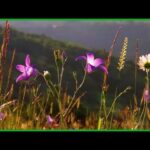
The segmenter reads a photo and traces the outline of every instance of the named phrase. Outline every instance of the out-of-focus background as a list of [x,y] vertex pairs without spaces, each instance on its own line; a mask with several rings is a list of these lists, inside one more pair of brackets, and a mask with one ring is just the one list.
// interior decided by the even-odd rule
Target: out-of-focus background
[[[66,51],[68,59],[68,63],[66,65],[64,80],[63,85],[65,90],[69,90],[70,94],[72,94],[74,89],[74,81],[72,75],[72,71],[76,71],[78,75],[79,80],[81,79],[83,74],[83,70],[82,63],[78,62],[75,62],[75,57],[80,55],[84,55],[86,51],[92,51],[95,53],[95,57],[100,57],[105,59],[107,57],[107,53],[112,43],[114,37],[117,30],[121,27],[120,33],[115,46],[114,49],[112,61],[109,71],[109,95],[108,104],[112,102],[115,95],[115,90],[119,82],[119,87],[120,91],[129,85],[130,86],[134,87],[134,64],[136,44],[136,40],[138,39],[140,54],[146,54],[150,52],[150,22],[136,21],[88,21],[90,20],[84,21],[58,21],[44,21],[40,20],[34,21],[18,21],[20,20],[12,21],[8,20],[11,27],[10,40],[8,52],[8,64],[6,64],[6,68],[9,63],[10,57],[13,49],[16,49],[16,53],[15,64],[23,64],[26,54],[30,54],[32,63],[36,65],[40,72],[48,69],[55,81],[55,71],[53,54],[53,50],[58,49]],[[82,87],[82,92],[86,91],[86,95],[82,99],[82,103],[90,109],[98,109],[99,105],[98,105],[100,97],[102,81],[103,79],[103,73],[98,70],[92,74],[88,75],[87,79],[83,88]],[[124,37],[128,37],[127,60],[124,70],[121,73],[121,81],[118,80],[118,76],[117,65]],[[141,100],[141,98],[144,85],[144,74],[140,71],[138,71],[137,82],[137,94]],[[134,88],[126,95],[121,98],[119,103],[120,107],[123,105],[130,105],[131,101],[130,100],[134,92]],[[3,27],[6,21],[0,21],[0,43],[2,43]],[[18,73],[15,69],[15,65],[14,64],[13,77],[13,81],[17,77]],[[44,84],[42,89],[44,92]]]

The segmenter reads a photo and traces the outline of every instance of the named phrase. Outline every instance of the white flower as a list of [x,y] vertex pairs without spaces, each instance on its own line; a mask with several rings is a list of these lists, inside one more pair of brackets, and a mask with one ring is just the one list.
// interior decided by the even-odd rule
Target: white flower
[[50,73],[48,71],[44,71],[44,77],[47,81],[48,80],[50,79]]
[[139,57],[139,61],[138,62],[139,68],[143,70],[144,71],[149,72],[150,68],[150,54],[146,55],[144,57],[144,55]]
[[50,74],[48,71],[44,71],[44,76],[46,76]]

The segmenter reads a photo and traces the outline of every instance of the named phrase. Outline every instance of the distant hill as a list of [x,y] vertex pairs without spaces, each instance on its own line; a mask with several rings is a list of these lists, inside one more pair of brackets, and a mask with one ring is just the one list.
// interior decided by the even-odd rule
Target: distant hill
[[[10,62],[10,58],[13,49],[16,49],[16,54],[15,63],[13,69],[13,78],[14,84],[16,78],[19,73],[16,71],[15,66],[17,64],[24,64],[24,61],[26,54],[30,54],[32,63],[35,64],[39,71],[42,72],[45,70],[49,70],[51,73],[53,78],[56,79],[56,69],[54,66],[53,50],[58,49],[63,50],[66,52],[68,59],[65,70],[66,71],[64,77],[65,83],[63,83],[64,89],[68,89],[71,95],[74,89],[74,83],[72,75],[72,71],[76,71],[78,75],[80,81],[82,76],[83,71],[81,62],[75,62],[75,58],[80,55],[84,55],[86,51],[90,51],[91,50],[80,46],[73,45],[69,43],[65,42],[61,42],[52,38],[48,37],[44,35],[40,35],[30,34],[11,29],[10,38],[10,42],[8,50],[8,66]],[[83,97],[83,102],[91,108],[98,108],[99,101],[100,97],[101,87],[103,77],[103,73],[101,71],[97,71],[92,74],[88,76],[82,91],[87,91],[86,96]],[[109,71],[109,96],[108,104],[113,100],[116,87],[119,81],[118,78],[118,72],[116,68],[118,62],[118,58],[114,57],[113,56],[111,65]],[[134,62],[128,61],[125,66],[125,68],[121,74],[120,89],[120,91],[129,85],[134,87]],[[140,98],[141,94],[144,84],[144,76],[140,71],[137,82],[138,89],[137,87],[137,92]],[[121,100],[122,104],[129,104],[133,93],[134,89],[132,89],[129,95],[125,97]],[[106,58],[107,53],[101,50],[93,50],[96,57]],[[2,31],[4,30],[0,27],[0,45],[2,42]],[[43,90],[44,92],[44,85]]]
[[100,21],[102,20],[96,21],[62,21],[56,20],[58,21],[53,21],[49,20],[51,21],[29,21],[25,22],[21,21],[10,21],[11,25],[21,31],[24,31],[30,33],[43,34],[49,37],[51,37],[58,40],[65,41],[78,44],[78,45],[82,45],[83,47],[91,49],[91,50],[96,49],[103,49],[108,50],[110,47],[111,43],[116,31],[117,31],[120,26],[122,27],[117,44],[114,50],[114,56],[118,56],[121,48],[121,44],[124,37],[127,36],[129,39],[128,51],[127,56],[128,54],[128,59],[132,59],[134,58],[136,43],[136,39],[139,39],[139,45],[141,49],[141,54],[145,54],[149,52],[150,52],[150,22],[142,21],[137,22],[137,21],[105,21]]

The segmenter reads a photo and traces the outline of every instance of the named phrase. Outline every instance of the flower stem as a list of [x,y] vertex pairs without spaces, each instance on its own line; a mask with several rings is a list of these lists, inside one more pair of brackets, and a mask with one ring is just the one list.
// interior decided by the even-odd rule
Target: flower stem
[[86,70],[85,70],[83,78],[80,84],[76,89],[74,93],[70,103],[67,109],[66,110],[63,115],[65,117],[70,109],[71,108],[73,107],[71,107],[74,101],[79,90],[83,85],[86,78],[87,72],[86,74]]
[[143,116],[143,120],[141,124],[142,126],[145,116],[144,118],[146,111],[146,105],[144,101],[144,104],[141,114],[139,118],[139,120],[137,124],[139,126],[140,123],[142,119],[142,115]]
[[147,89],[149,92],[149,72],[147,70],[146,74],[147,74],[146,80],[147,78]]
[[108,118],[117,100],[117,99],[129,90],[132,88],[130,87],[128,87],[117,96],[115,98],[113,102],[109,111],[107,115],[107,119]]

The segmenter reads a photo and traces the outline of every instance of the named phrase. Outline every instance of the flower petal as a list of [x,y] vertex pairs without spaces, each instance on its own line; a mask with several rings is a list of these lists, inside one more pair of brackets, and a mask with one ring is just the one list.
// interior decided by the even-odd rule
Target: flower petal
[[87,59],[86,56],[80,56],[76,58],[75,61],[82,60],[86,60]]
[[16,84],[18,81],[25,80],[28,78],[28,77],[24,74],[22,74],[18,76],[16,80]]
[[16,69],[21,72],[23,72],[21,73],[25,72],[25,66],[23,65],[16,65]]
[[94,66],[97,67],[102,64],[104,64],[104,60],[100,58],[98,58],[94,60]]
[[32,76],[36,76],[38,74],[38,70],[34,68],[33,69]]
[[108,71],[106,67],[102,65],[100,65],[99,68],[104,72],[107,74],[108,74]]
[[147,59],[148,57],[148,62],[150,62],[150,54],[148,54]]
[[25,62],[26,66],[30,66],[30,55],[29,54],[27,55],[26,56]]
[[85,68],[86,72],[88,73],[92,73],[95,69],[95,67],[94,67],[89,64],[87,64]]
[[32,77],[33,69],[32,67],[26,67],[26,75],[30,77],[31,75]]
[[139,59],[143,64],[147,62],[147,60],[146,56],[141,56]]
[[144,99],[148,101],[149,99],[150,101],[150,96],[149,91],[150,90],[146,89],[144,91]]
[[87,63],[94,62],[94,54],[89,52],[87,54]]
[[35,76],[38,74],[38,70],[30,66],[31,67],[26,67],[26,73],[25,71],[26,75],[26,76],[30,77]]
[[150,101],[150,95],[144,95],[144,99],[148,101],[149,99]]
[[47,123],[50,124],[53,122],[54,122],[54,121],[50,115],[48,115],[47,118]]

